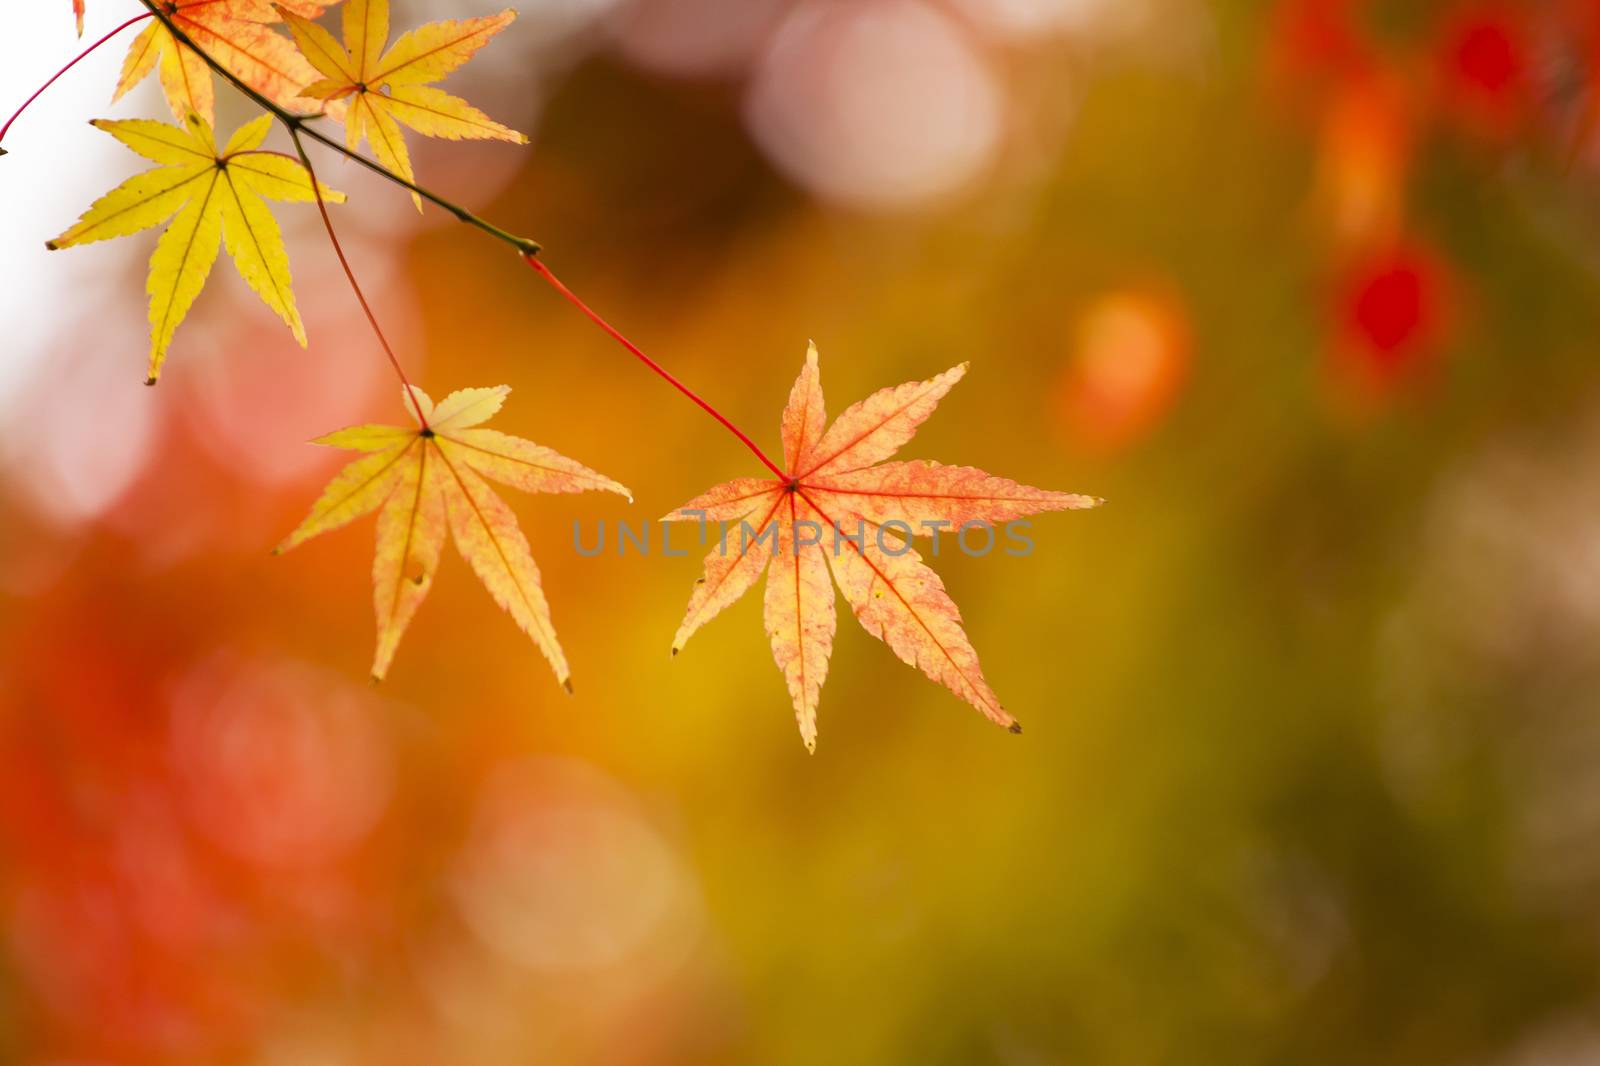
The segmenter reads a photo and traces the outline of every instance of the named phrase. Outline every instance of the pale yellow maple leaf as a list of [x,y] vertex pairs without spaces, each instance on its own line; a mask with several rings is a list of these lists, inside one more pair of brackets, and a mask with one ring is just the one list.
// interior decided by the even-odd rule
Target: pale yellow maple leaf
[[534,494],[609,491],[633,499],[625,487],[541,445],[480,426],[500,410],[510,387],[462,389],[435,403],[421,390],[409,385],[402,398],[419,422],[413,427],[366,425],[344,429],[318,439],[315,443],[367,453],[336,474],[301,525],[275,550],[278,554],[378,509],[373,579],[378,638],[371,676],[380,680],[386,673],[402,634],[431,587],[447,533],[499,605],[508,612],[548,660],[559,682],[571,691],[571,673],[555,633],[537,565],[509,507],[492,491],[485,478]]

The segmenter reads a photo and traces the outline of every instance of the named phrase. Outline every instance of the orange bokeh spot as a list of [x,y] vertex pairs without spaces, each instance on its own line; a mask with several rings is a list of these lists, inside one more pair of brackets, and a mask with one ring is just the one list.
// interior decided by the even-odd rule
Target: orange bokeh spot
[[1152,291],[1130,287],[1102,295],[1084,311],[1077,323],[1074,344],[1057,388],[1057,407],[1062,426],[1073,444],[1110,451],[1130,444],[1150,432],[1171,410],[1187,377],[1191,358],[1190,329],[1185,311],[1175,298]]
[[1336,89],[1324,117],[1319,149],[1317,201],[1338,241],[1346,247],[1393,239],[1400,228],[1405,210],[1406,188],[1414,151],[1412,103],[1403,83],[1393,78],[1359,77]]

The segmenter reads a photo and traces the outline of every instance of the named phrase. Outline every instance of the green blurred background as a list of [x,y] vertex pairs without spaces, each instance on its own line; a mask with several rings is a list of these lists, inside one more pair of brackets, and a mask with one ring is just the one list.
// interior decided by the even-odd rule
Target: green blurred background
[[[1039,518],[1030,558],[939,556],[989,679],[1028,732],[1008,737],[842,617],[814,756],[806,756],[750,595],[668,658],[699,560],[576,553],[572,525],[653,519],[715,482],[760,471],[730,436],[628,357],[492,242],[329,156],[318,171],[353,198],[335,217],[401,357],[430,392],[506,382],[515,390],[498,424],[618,477],[638,498],[509,496],[532,543],[578,688],[571,699],[457,558],[448,563],[382,687],[369,687],[371,524],[268,558],[341,459],[302,442],[340,424],[404,418],[393,385],[308,208],[281,209],[312,344],[304,353],[220,263],[154,390],[144,390],[143,240],[48,256],[40,244],[139,163],[81,120],[164,113],[151,85],[109,108],[118,49],[98,54],[16,126],[0,174],[7,349],[0,444],[0,1060],[31,1064],[1001,1063],[1577,1066],[1600,1061],[1600,369],[1594,356],[1600,241],[1600,146],[1589,111],[1600,14],[1587,0],[1510,3],[1129,0],[533,0],[518,23],[446,86],[534,137],[532,149],[411,141],[422,180],[543,243],[554,271],[766,447],[811,337],[833,407],[969,359],[973,369],[904,453],[1108,498],[1102,510]],[[75,49],[66,2],[1,15],[0,96],[20,100]],[[396,2],[396,26],[481,10],[447,0]],[[134,12],[93,0],[91,35]],[[222,127],[250,117],[241,99],[220,92]]]

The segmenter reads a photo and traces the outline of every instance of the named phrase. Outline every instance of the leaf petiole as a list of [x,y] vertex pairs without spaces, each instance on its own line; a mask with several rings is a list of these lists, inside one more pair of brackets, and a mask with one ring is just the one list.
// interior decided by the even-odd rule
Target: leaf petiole
[[739,440],[778,478],[784,479],[788,476],[750,438],[719,411],[646,354],[565,286],[537,256],[525,254],[523,258],[527,265],[543,278],[562,296],[657,375],[703,409]]
[[428,420],[414,387],[385,336],[357,281],[336,234],[322,194],[320,183],[301,139],[301,130],[290,125],[289,132],[302,166],[306,169],[317,205],[328,236],[346,276],[364,312],[390,363],[397,374],[415,411],[423,434],[432,435]]

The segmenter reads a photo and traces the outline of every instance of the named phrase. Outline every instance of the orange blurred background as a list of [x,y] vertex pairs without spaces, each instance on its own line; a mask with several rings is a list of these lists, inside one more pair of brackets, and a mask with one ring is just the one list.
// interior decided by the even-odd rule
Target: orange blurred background
[[[334,217],[387,334],[422,387],[513,386],[497,424],[626,482],[638,498],[508,496],[532,544],[577,686],[571,698],[458,559],[449,562],[381,687],[371,687],[370,521],[270,559],[342,457],[304,442],[347,423],[405,420],[394,383],[309,207],[279,208],[312,345],[305,352],[221,263],[148,390],[143,275],[154,235],[52,255],[42,243],[140,163],[84,120],[165,115],[153,82],[110,106],[120,49],[108,46],[62,80],[9,133],[0,172],[0,415],[0,1060],[33,1066],[622,1063],[1092,1063],[1575,1066],[1600,1061],[1600,369],[1594,354],[1600,281],[1600,7],[1593,3],[1156,0],[545,0],[446,85],[534,139],[532,148],[411,140],[421,181],[542,244],[556,274],[765,446],[812,337],[834,406],[971,359],[972,370],[905,452],[1108,499],[1102,510],[1037,519],[1030,558],[939,556],[991,683],[1028,729],[1010,738],[842,618],[813,758],[801,744],[751,596],[668,658],[699,560],[576,552],[572,526],[652,520],[717,481],[760,472],[738,443],[559,300],[502,247],[329,154],[317,170],[352,198]],[[0,100],[19,102],[78,49],[65,0],[29,0],[0,15]],[[488,12],[463,0],[395,0],[395,25]],[[91,0],[87,40],[138,11],[132,0]],[[220,126],[250,118],[245,100],[219,89]]]

